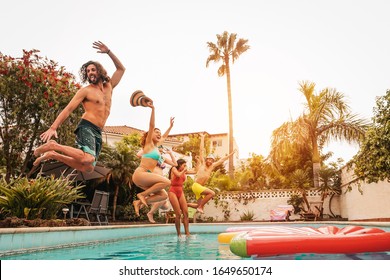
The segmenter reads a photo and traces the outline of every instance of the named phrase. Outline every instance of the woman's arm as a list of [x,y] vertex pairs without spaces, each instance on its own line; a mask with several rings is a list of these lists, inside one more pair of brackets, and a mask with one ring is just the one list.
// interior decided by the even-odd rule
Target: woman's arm
[[177,166],[177,162],[175,156],[174,156],[172,151],[170,150],[167,151],[167,152],[170,156],[171,159],[165,159],[165,162],[174,167],[175,166]]
[[186,174],[187,169],[186,168],[181,171],[178,171],[176,167],[174,167],[172,169],[172,173],[177,177],[181,177],[185,172]]
[[172,128],[174,123],[174,119],[176,118],[172,117],[170,119],[170,125],[169,127],[162,136],[158,144],[157,145],[163,144],[163,143],[167,137],[168,137],[170,132]]
[[[152,101],[151,101],[147,103],[147,107],[150,107],[151,109],[151,113],[149,125],[149,129],[148,134],[145,140],[145,144],[144,151],[149,151],[151,145],[154,146],[154,145],[152,142],[152,137],[154,132],[155,126],[155,109]],[[145,150],[145,147],[149,147],[147,148]]]

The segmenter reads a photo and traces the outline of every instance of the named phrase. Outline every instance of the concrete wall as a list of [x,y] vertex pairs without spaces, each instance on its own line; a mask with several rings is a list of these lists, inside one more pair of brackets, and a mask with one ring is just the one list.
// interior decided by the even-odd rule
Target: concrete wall
[[[323,215],[338,215],[345,219],[352,220],[390,219],[390,183],[385,181],[369,184],[357,180],[353,173],[353,169],[342,168],[342,194],[339,196],[334,196],[329,206],[330,197],[325,198],[324,205]],[[204,220],[211,218],[215,221],[226,221],[225,214],[229,213],[228,221],[240,221],[243,213],[254,212],[254,221],[266,221],[270,220],[270,210],[275,210],[280,205],[288,205],[287,202],[293,192],[292,190],[272,190],[274,191],[252,192],[229,192],[220,194],[216,199],[209,202],[205,207],[205,214],[199,217]],[[320,200],[320,193],[314,190],[308,191],[308,199],[311,205],[312,210],[316,211],[314,206],[319,204]],[[292,215],[290,219],[299,219],[299,215]],[[214,201],[219,201],[217,207]]]
[[390,219],[390,183],[386,181],[380,181],[382,182],[368,184],[361,181],[357,180],[353,173],[353,169],[345,168],[342,169],[342,189],[343,193],[340,198],[341,216],[350,220],[377,219]]
[[[219,196],[214,200],[210,201],[205,207],[205,214],[199,217],[203,220],[211,218],[215,221],[241,221],[241,216],[245,213],[252,212],[254,215],[254,221],[270,221],[270,211],[276,209],[280,205],[288,205],[287,201],[294,192],[291,190],[273,190],[275,191],[251,192],[228,192],[217,195]],[[315,206],[320,202],[320,194],[316,191],[312,190],[308,192],[308,199],[313,210],[315,210]],[[339,215],[340,214],[339,203],[338,199],[332,199],[332,212]],[[327,198],[324,203],[324,214],[329,214],[329,198]],[[300,219],[299,215],[292,215],[289,219]],[[225,218],[226,212],[229,212],[229,217]],[[217,207],[215,201],[218,201]]]

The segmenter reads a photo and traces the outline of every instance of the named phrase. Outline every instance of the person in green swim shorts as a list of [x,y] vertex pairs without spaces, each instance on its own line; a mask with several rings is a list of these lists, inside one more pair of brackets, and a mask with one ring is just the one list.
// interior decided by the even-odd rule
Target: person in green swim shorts
[[[47,131],[43,132],[40,137],[44,144],[35,149],[34,154],[37,158],[33,164],[37,166],[42,162],[51,159],[59,161],[73,168],[83,172],[93,172],[102,145],[101,131],[105,124],[110,112],[113,90],[119,83],[125,71],[125,67],[108,47],[100,41],[95,41],[92,46],[100,53],[107,54],[114,63],[116,70],[110,78],[106,71],[100,63],[93,61],[89,61],[81,67],[80,72],[82,82],[88,81],[90,84],[78,90],[69,103],[62,111]],[[79,124],[75,132],[77,148],[68,146],[62,145],[53,140],[49,140],[53,137],[57,138],[57,129],[81,103],[85,111]]]
[[192,190],[197,198],[197,203],[188,203],[188,206],[196,209],[197,212],[204,213],[204,205],[211,199],[215,196],[215,192],[204,186],[207,182],[210,177],[212,172],[216,167],[220,165],[230,157],[235,151],[228,155],[216,161],[214,155],[211,154],[207,156],[205,160],[204,159],[205,150],[204,145],[204,141],[205,135],[203,132],[200,136],[200,152],[196,169],[197,171],[194,184],[192,186]]

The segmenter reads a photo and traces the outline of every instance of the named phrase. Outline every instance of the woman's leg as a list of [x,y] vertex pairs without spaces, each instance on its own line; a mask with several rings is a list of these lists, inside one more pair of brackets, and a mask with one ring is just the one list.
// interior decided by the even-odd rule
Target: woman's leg
[[172,192],[168,192],[168,196],[173,209],[175,213],[175,225],[176,231],[178,236],[181,237],[180,229],[180,225],[181,211],[179,202],[176,195]]
[[184,193],[180,196],[179,201],[179,202],[182,214],[183,214],[183,223],[186,236],[189,236],[190,234],[189,227],[189,223],[188,210],[186,198],[185,199]]
[[[137,197],[146,207],[148,203],[160,201],[167,198],[167,194],[159,193],[163,196],[157,196],[158,193],[166,187],[170,185],[170,180],[167,178],[157,174],[151,173],[145,171],[140,168],[137,168],[132,177],[134,183],[139,187],[145,190],[145,191],[137,194]],[[148,198],[146,197],[152,193],[155,194],[152,198],[150,197]]]

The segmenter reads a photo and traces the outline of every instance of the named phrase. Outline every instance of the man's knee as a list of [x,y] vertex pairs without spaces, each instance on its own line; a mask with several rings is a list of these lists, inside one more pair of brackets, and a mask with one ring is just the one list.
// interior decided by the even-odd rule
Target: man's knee
[[210,196],[210,197],[214,197],[215,196],[215,192],[213,190],[207,189],[208,190],[204,192],[204,194]]
[[81,163],[85,165],[91,165],[95,162],[96,158],[92,155],[86,152],[84,152],[84,155],[81,160]]
[[88,165],[86,165],[82,167],[82,171],[81,169],[80,171],[88,173],[92,173],[94,170],[94,166],[90,165],[86,166]]

